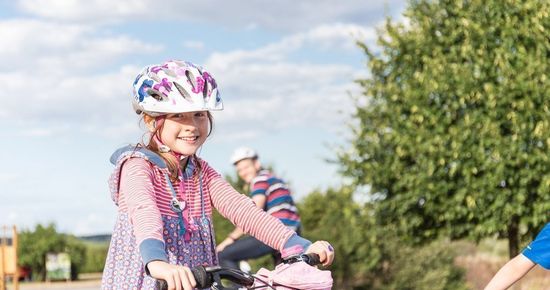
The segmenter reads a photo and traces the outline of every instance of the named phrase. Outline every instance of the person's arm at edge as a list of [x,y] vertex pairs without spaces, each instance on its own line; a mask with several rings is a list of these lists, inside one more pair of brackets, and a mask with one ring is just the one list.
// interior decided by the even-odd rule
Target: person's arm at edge
[[495,275],[483,290],[500,290],[507,289],[520,279],[533,268],[536,264],[521,253],[506,263]]

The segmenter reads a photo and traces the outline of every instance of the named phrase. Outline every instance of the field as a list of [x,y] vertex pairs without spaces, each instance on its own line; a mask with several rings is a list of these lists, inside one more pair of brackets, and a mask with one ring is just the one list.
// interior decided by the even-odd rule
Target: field
[[[497,271],[503,265],[508,261],[507,246],[506,241],[498,240],[485,240],[476,247],[474,244],[463,242],[455,243],[460,254],[456,261],[456,263],[466,269],[466,276],[470,289],[475,290],[482,290],[483,288]],[[521,281],[509,289],[511,290],[537,290],[550,289],[550,271],[546,270],[539,266],[537,266],[527,274]]]

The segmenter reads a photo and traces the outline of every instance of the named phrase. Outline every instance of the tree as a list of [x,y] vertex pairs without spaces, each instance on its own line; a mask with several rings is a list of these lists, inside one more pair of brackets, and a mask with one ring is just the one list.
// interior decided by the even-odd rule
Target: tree
[[78,274],[82,272],[87,259],[88,258],[85,244],[80,240],[74,236],[70,235],[62,234],[64,238],[65,242],[65,247],[64,251],[70,255],[71,261],[71,280],[78,280]]
[[57,233],[54,224],[50,224],[47,226],[37,225],[33,231],[29,231],[25,230],[20,233],[19,238],[18,256],[20,264],[30,268],[33,276],[33,280],[45,280],[45,260],[47,252],[62,252],[64,242],[63,237]]
[[56,253],[65,252],[69,253],[71,260],[71,278],[76,279],[80,268],[85,262],[85,248],[83,244],[73,236],[62,234],[57,232],[54,224],[50,224],[46,226],[38,224],[33,231],[29,230],[24,230],[19,234],[18,261],[20,265],[28,267],[32,270],[33,280],[44,280],[46,275],[46,270],[45,266],[46,258],[46,254],[51,252]]
[[550,46],[548,40],[550,2],[534,0],[519,1],[509,0],[443,0],[439,1],[412,1],[405,14],[409,24],[387,22],[379,38],[380,53],[359,42],[368,57],[369,78],[357,81],[364,90],[363,96],[358,96],[351,145],[339,154],[343,174],[352,178],[357,185],[370,185],[379,204],[376,215],[381,222],[394,225],[414,242],[421,242],[441,236],[456,238],[468,237],[478,239],[497,234],[508,239],[510,256],[516,256],[521,239],[532,237],[547,220],[550,207],[550,183],[549,148],[550,144],[549,67]]

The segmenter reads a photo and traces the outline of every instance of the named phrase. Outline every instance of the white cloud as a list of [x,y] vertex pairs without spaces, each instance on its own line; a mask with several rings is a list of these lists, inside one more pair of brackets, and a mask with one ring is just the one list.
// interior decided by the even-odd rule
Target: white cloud
[[96,75],[66,76],[60,80],[55,76],[47,75],[37,75],[35,80],[29,83],[25,83],[25,76],[20,73],[8,75],[0,73],[0,81],[5,83],[4,91],[0,93],[2,104],[0,108],[0,116],[4,115],[0,120],[6,120],[13,121],[17,129],[15,137],[32,138],[46,138],[66,136],[85,135],[109,139],[124,140],[131,142],[136,142],[143,131],[139,126],[138,116],[133,112],[131,105],[131,82],[142,67],[126,66],[116,71]]
[[183,44],[184,47],[186,48],[199,50],[204,48],[205,46],[205,44],[203,42],[199,41],[185,41]]
[[[349,93],[358,93],[359,88],[353,81],[365,73],[355,68],[351,65],[326,63],[317,64],[303,60],[298,62],[292,60],[292,55],[299,51],[321,52],[326,54],[335,53],[343,53],[354,44],[353,35],[365,42],[374,42],[376,34],[373,29],[365,29],[355,25],[336,24],[319,26],[308,31],[288,36],[275,43],[269,44],[254,50],[241,50],[212,54],[204,66],[212,71],[219,81],[226,104],[224,112],[217,118],[222,122],[232,124],[230,136],[239,136],[244,124],[254,124],[254,127],[277,129],[282,129],[290,126],[308,124],[330,129],[339,128],[351,111],[353,103]],[[240,137],[245,139],[246,135]]]
[[131,17],[135,17],[146,13],[155,6],[154,1],[148,0],[121,0],[117,1],[103,0],[18,0],[18,6],[21,10],[34,15],[45,18],[65,21],[80,22],[93,22],[97,23],[118,21],[119,19],[126,20]]
[[70,24],[62,24],[45,21],[22,19],[13,19],[0,22],[0,38],[6,45],[0,46],[0,71],[17,72],[25,71],[34,73],[42,71],[55,76],[73,75],[77,72],[92,68],[96,68],[112,64],[112,61],[126,55],[139,53],[144,54],[162,51],[162,46],[149,44],[123,35],[105,36],[94,27]]
[[343,65],[328,65],[277,63],[268,63],[264,64],[244,65],[235,65],[239,68],[226,70],[221,73],[228,98],[225,112],[219,117],[226,122],[253,122],[257,125],[262,125],[273,128],[283,128],[299,123],[309,123],[317,125],[325,125],[339,119],[338,110],[346,110],[346,106],[352,102],[346,93],[354,88],[353,79],[356,73],[354,69]]
[[131,93],[130,84],[141,67],[117,65],[117,61],[129,55],[153,53],[161,51],[163,46],[148,44],[125,35],[105,35],[95,27],[25,19],[0,21],[0,37],[6,45],[0,46],[0,82],[4,84],[0,94],[2,102],[0,109],[0,119],[9,119],[16,120],[20,129],[19,136],[30,137],[46,137],[92,127],[99,128],[94,131],[103,136],[112,135],[110,127],[103,124],[114,124],[117,128],[133,114],[130,105]]
[[0,172],[0,184],[5,184],[16,181],[17,180],[23,177],[16,173],[10,173]]
[[356,40],[372,44],[376,41],[376,32],[374,28],[366,28],[352,24],[344,24],[338,23],[331,25],[322,25],[305,32],[293,34],[284,38],[277,42],[269,44],[254,50],[237,50],[229,52],[219,53],[213,53],[207,62],[209,68],[214,67],[222,69],[226,69],[231,66],[241,65],[244,63],[260,63],[282,61],[288,58],[290,54],[301,49],[306,49],[313,51],[321,49],[325,51],[331,49],[345,50],[358,49],[355,45]]
[[305,42],[317,45],[324,49],[357,49],[355,42],[357,39],[365,42],[373,42],[376,38],[376,32],[373,27],[365,28],[363,25],[336,23],[331,25],[322,25],[311,30],[305,34],[298,36]]
[[[148,46],[126,36],[100,38],[94,30],[75,26],[62,27],[56,24],[31,21],[0,22],[0,25],[15,26],[27,37],[11,38],[21,48],[39,46],[58,54],[43,53],[39,50],[23,52],[26,57],[22,62],[23,69],[0,73],[0,82],[5,84],[0,96],[4,101],[0,113],[3,118],[24,118],[30,126],[21,132],[23,136],[45,137],[64,131],[43,125],[57,121],[72,120],[73,127],[103,136],[116,136],[121,129],[129,135],[135,133],[137,126],[127,121],[134,120],[130,107],[130,82],[141,68],[133,66],[125,66],[115,71],[99,74],[84,73],[105,59],[116,59],[132,52],[130,47],[139,47],[143,50],[155,51],[155,47]],[[214,53],[206,62],[206,67],[222,80],[223,94],[229,97],[227,109],[219,118],[239,126],[244,122],[254,122],[259,125],[278,129],[309,121],[323,127],[335,122],[340,123],[339,111],[346,111],[351,102],[347,93],[355,88],[353,81],[360,72],[350,65],[336,64],[316,64],[305,61],[297,62],[290,60],[292,54],[302,50],[320,51],[330,49],[329,53],[348,49],[353,43],[352,35],[361,35],[367,39],[373,38],[373,32],[356,25],[333,24],[320,26],[305,32],[294,34],[254,50],[238,50],[225,53]],[[69,33],[60,43],[33,36],[51,33],[57,29],[66,29]],[[42,69],[34,71],[31,81],[25,66],[32,67],[33,61],[27,56],[36,59]],[[81,74],[72,70],[75,65],[82,68]],[[21,110],[21,99],[26,106]]]
[[[151,0],[121,0],[117,1],[103,0],[18,0],[18,6],[22,11],[39,17],[67,22],[86,23],[106,23],[130,20],[149,20],[161,18],[165,20],[173,20],[203,23],[207,22],[219,24],[225,27],[241,27],[247,29],[261,27],[272,30],[297,31],[317,26],[323,23],[350,22],[366,25],[371,24],[373,20],[401,11],[405,4],[405,0],[388,0],[384,1],[374,0],[352,0],[336,3],[330,0],[300,1],[285,0],[277,1],[240,1],[223,2],[211,0],[189,2],[174,0],[155,1]],[[380,15],[380,10],[385,13]]]
[[30,137],[46,137],[53,136],[54,134],[54,130],[51,128],[30,128],[32,129],[27,129],[21,132],[20,134],[21,136]]

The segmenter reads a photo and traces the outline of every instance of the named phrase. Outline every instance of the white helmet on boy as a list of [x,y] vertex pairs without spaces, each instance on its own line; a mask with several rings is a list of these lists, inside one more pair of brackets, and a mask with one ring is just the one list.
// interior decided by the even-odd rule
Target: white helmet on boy
[[231,157],[231,161],[234,165],[240,161],[246,159],[256,159],[258,158],[258,154],[253,149],[246,147],[240,147],[235,150]]
[[133,84],[133,97],[132,105],[137,114],[145,113],[154,117],[172,113],[181,113],[185,112],[219,110],[223,110],[223,104],[218,91],[215,79],[204,69],[189,62],[173,60],[157,65],[152,65],[145,67],[141,73],[137,76]]

